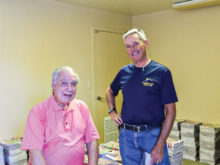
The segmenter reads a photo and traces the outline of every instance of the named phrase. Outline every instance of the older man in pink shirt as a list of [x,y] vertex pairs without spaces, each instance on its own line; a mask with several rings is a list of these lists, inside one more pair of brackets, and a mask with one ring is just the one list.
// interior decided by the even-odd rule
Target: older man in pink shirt
[[69,67],[63,67],[54,71],[52,79],[52,84],[53,94],[47,99],[32,108],[29,114],[27,121],[23,138],[22,147],[23,150],[29,150],[30,156],[29,164],[36,165],[83,165],[84,163],[85,144],[86,144],[88,155],[88,165],[97,165],[98,161],[98,147],[97,140],[99,135],[91,117],[88,107],[83,101],[74,99],[79,79],[78,75]]

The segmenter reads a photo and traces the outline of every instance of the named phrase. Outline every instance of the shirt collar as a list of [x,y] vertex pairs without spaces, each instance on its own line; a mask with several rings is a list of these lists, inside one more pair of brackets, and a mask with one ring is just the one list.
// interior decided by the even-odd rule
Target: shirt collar
[[[60,107],[57,103],[53,95],[51,95],[49,99],[50,101],[50,103],[52,107],[55,111],[62,110],[64,110],[64,108]],[[73,110],[77,107],[76,106],[74,99],[73,99],[70,103],[67,108],[68,111]]]

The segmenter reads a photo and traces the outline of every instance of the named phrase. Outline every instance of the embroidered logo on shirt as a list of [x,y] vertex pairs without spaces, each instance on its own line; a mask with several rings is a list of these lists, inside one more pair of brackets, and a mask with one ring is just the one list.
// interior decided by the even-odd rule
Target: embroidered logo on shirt
[[143,82],[142,80],[142,84],[145,86],[149,86],[150,87],[154,86],[154,82],[149,78],[146,78]]

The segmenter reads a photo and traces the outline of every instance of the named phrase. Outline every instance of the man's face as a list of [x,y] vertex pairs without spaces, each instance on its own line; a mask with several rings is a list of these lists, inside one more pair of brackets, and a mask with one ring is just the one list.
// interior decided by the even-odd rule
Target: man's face
[[124,40],[124,41],[128,55],[134,63],[139,62],[145,58],[146,58],[146,49],[148,46],[148,41],[144,42],[141,40],[138,34],[134,33],[135,34],[131,34],[127,36]]
[[69,104],[74,98],[76,93],[77,85],[77,79],[75,74],[69,71],[65,70],[64,70],[59,73],[56,83],[53,83],[52,86],[53,91],[54,95],[54,97],[59,106],[63,107]]

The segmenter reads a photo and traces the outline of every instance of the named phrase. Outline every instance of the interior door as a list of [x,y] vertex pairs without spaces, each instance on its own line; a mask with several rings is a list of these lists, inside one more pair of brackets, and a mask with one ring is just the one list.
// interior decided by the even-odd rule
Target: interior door
[[[94,87],[93,96],[93,119],[99,132],[101,139],[100,137],[99,143],[104,143],[104,117],[108,115],[108,110],[105,93],[107,88],[113,80],[120,68],[125,65],[129,63],[129,59],[126,52],[122,37],[123,32],[118,31],[101,29],[95,28],[93,31],[93,48],[94,52],[93,57],[93,83]],[[116,99],[116,106],[119,113],[121,109],[122,97],[120,92]]]

